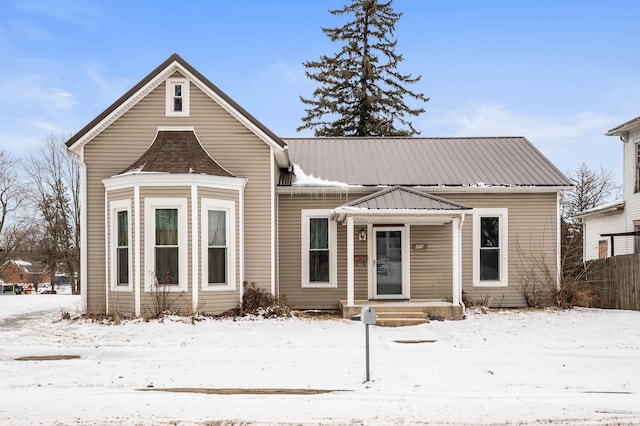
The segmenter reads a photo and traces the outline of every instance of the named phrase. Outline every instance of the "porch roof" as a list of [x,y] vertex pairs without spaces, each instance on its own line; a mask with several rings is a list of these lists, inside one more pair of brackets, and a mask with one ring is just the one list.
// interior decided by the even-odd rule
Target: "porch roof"
[[473,208],[438,197],[401,186],[394,186],[345,204],[334,209],[332,218],[337,221],[343,221],[347,217],[354,217],[356,223],[389,223],[401,221],[405,223],[447,223],[453,218],[470,212]]

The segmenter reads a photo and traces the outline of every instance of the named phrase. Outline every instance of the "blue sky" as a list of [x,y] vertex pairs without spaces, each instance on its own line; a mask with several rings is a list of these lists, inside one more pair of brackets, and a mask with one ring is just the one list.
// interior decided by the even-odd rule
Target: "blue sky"
[[[328,10],[342,7],[348,0],[129,1],[119,0],[0,0],[0,147],[21,158],[48,136],[77,131],[173,53],[177,53],[279,136],[295,136],[305,109],[298,96],[309,97],[316,84],[305,77],[302,63],[337,50],[319,28],[341,24],[342,18],[329,15]],[[565,173],[574,170],[584,161],[590,168],[612,169],[621,181],[622,141],[602,135],[609,129],[639,115],[640,77],[639,35],[630,24],[640,13],[640,1],[464,0],[393,0],[394,10],[404,13],[396,28],[398,51],[405,56],[399,71],[423,76],[411,89],[431,98],[424,115],[412,121],[423,136],[526,136]]]

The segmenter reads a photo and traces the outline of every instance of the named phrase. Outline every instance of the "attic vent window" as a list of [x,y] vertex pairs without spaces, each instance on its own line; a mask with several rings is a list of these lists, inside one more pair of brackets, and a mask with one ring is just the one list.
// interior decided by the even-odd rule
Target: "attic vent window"
[[174,96],[173,98],[174,102],[173,111],[176,112],[182,112],[182,85],[180,84],[176,84],[173,86],[174,90]]
[[189,116],[189,82],[187,79],[179,78],[169,78],[166,83],[166,116],[182,116],[184,117]]

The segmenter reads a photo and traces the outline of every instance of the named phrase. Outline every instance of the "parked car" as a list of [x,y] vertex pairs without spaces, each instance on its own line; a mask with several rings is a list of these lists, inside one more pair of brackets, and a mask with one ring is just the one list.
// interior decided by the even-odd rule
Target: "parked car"
[[42,294],[57,294],[57,292],[58,291],[54,290],[46,289],[48,290],[43,290],[39,293]]
[[2,285],[2,288],[0,289],[0,293],[7,294],[22,294],[23,291],[22,286],[14,284],[9,284],[11,285]]

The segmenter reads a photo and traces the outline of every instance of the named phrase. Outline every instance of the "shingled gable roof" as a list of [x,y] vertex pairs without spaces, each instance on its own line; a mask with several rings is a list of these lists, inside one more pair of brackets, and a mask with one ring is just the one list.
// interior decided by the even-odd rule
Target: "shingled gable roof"
[[139,172],[151,172],[204,174],[214,176],[223,176],[234,177],[206,153],[193,131],[167,131],[159,130],[155,139],[149,148],[142,156],[120,174]]
[[571,182],[524,137],[413,138],[284,138],[288,144],[291,161],[307,175],[322,180],[339,182],[350,185],[377,186],[403,185],[408,186],[453,186],[486,187],[490,186],[517,187],[545,186],[550,187],[571,187]]
[[[166,60],[111,105],[79,131],[66,142],[66,146],[71,149],[80,142],[86,143],[89,140],[84,140],[92,131],[111,118],[121,115],[121,109],[140,92],[165,72],[173,67],[174,63],[191,75],[217,96],[230,107],[252,124],[270,140],[274,144],[284,149],[286,145],[281,138],[276,135],[211,82],[177,54],[174,53]],[[157,82],[153,89],[163,82],[164,78]]]
[[410,210],[453,211],[471,210],[471,208],[448,200],[401,186],[394,186],[345,204],[339,208],[345,210],[349,209],[382,210]]

